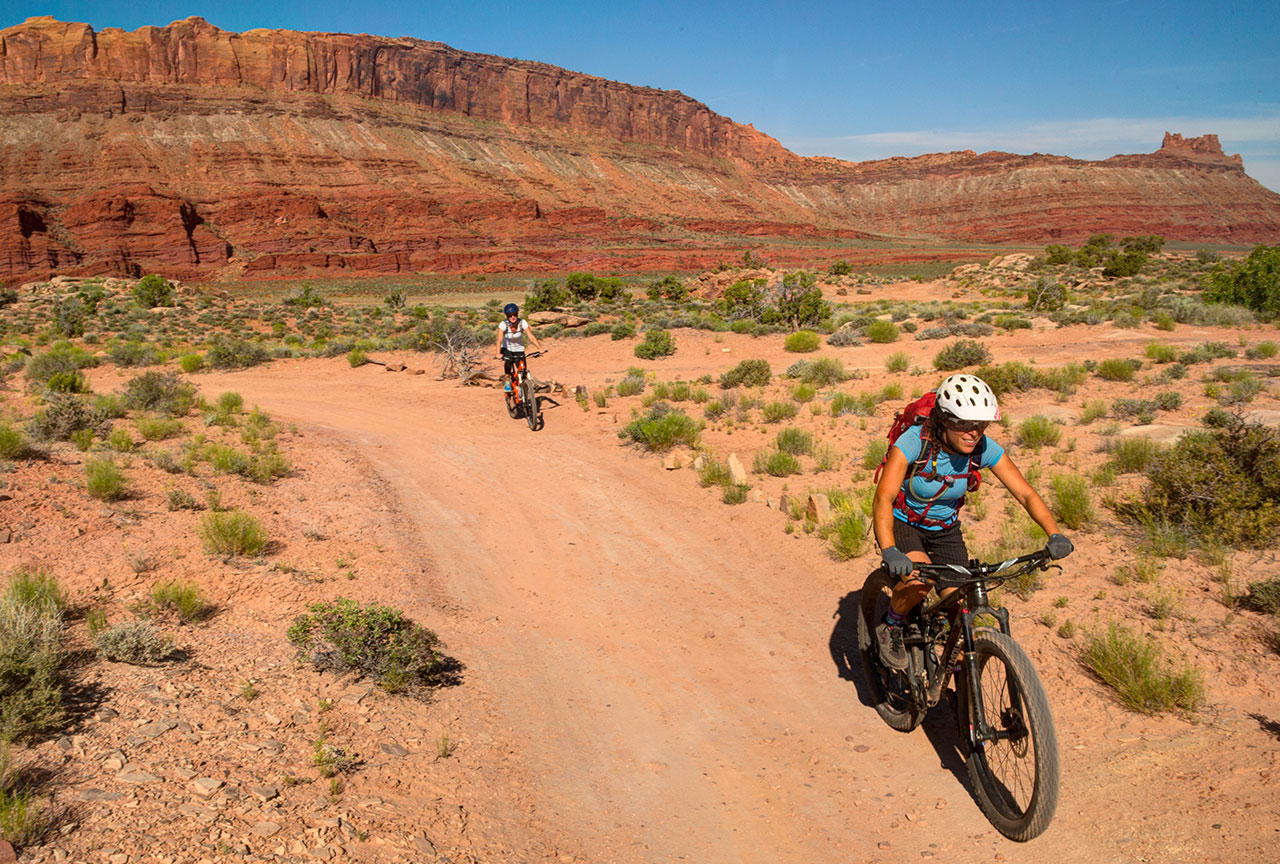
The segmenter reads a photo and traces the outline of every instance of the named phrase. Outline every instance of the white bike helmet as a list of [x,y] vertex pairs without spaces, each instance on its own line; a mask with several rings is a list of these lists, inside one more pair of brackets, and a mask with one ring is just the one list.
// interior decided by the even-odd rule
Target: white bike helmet
[[991,422],[1000,420],[1001,415],[996,396],[989,386],[978,377],[967,374],[954,374],[943,380],[936,390],[936,408],[959,420]]

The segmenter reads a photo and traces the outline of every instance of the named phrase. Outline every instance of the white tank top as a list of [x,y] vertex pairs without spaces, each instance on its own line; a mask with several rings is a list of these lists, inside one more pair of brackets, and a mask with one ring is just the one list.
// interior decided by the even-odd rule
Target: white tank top
[[520,319],[514,329],[505,318],[500,324],[500,330],[503,335],[503,347],[506,351],[514,353],[525,353],[524,334],[530,329],[527,320]]

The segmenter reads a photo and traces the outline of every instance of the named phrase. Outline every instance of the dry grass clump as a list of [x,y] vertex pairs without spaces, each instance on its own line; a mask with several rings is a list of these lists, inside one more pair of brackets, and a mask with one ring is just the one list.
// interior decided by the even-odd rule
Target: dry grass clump
[[1104,630],[1088,635],[1084,651],[1084,663],[1101,681],[1111,687],[1126,706],[1141,713],[1152,714],[1174,710],[1193,713],[1204,701],[1203,675],[1188,663],[1174,664],[1167,660],[1158,645],[1127,627],[1112,621]]

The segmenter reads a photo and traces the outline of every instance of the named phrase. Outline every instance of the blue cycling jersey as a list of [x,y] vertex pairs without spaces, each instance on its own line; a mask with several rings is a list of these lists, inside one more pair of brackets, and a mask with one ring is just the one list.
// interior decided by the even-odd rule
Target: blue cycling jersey
[[[917,525],[924,530],[941,530],[957,522],[958,503],[967,491],[970,456],[963,454],[952,454],[930,445],[928,464],[915,468],[925,446],[921,437],[923,425],[918,423],[902,434],[894,443],[906,458],[911,467],[904,488],[906,506],[917,514],[927,513],[928,519],[944,523],[940,525]],[[976,470],[994,466],[1003,457],[1004,449],[992,439],[984,435],[972,454],[972,468]],[[940,479],[929,480],[919,474],[957,475],[949,487]],[[905,522],[910,522],[906,512],[895,506],[894,517]]]

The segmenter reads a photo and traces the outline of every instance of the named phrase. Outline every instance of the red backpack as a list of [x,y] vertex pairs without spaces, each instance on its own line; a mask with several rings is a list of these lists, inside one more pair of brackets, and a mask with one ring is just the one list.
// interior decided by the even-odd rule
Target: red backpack
[[[934,470],[927,469],[931,456],[936,456],[934,445],[926,440],[923,444],[920,456],[908,469],[907,480],[916,475],[928,481],[941,481],[943,486],[938,495],[927,503],[924,511],[918,514],[906,505],[905,486],[898,491],[894,507],[906,513],[910,524],[934,527],[946,527],[948,523],[926,517],[933,502],[948,488],[961,478],[967,478],[966,492],[975,491],[981,486],[981,473],[973,467],[973,454],[970,454],[966,471],[956,474],[941,474],[936,471],[936,459],[934,459]],[[931,390],[896,413],[888,434],[890,449],[898,438],[914,426],[923,425],[930,415],[936,403],[936,393]],[[874,473],[873,480],[878,483],[888,459],[888,450]],[[955,505],[957,512],[964,503],[964,496]]]

